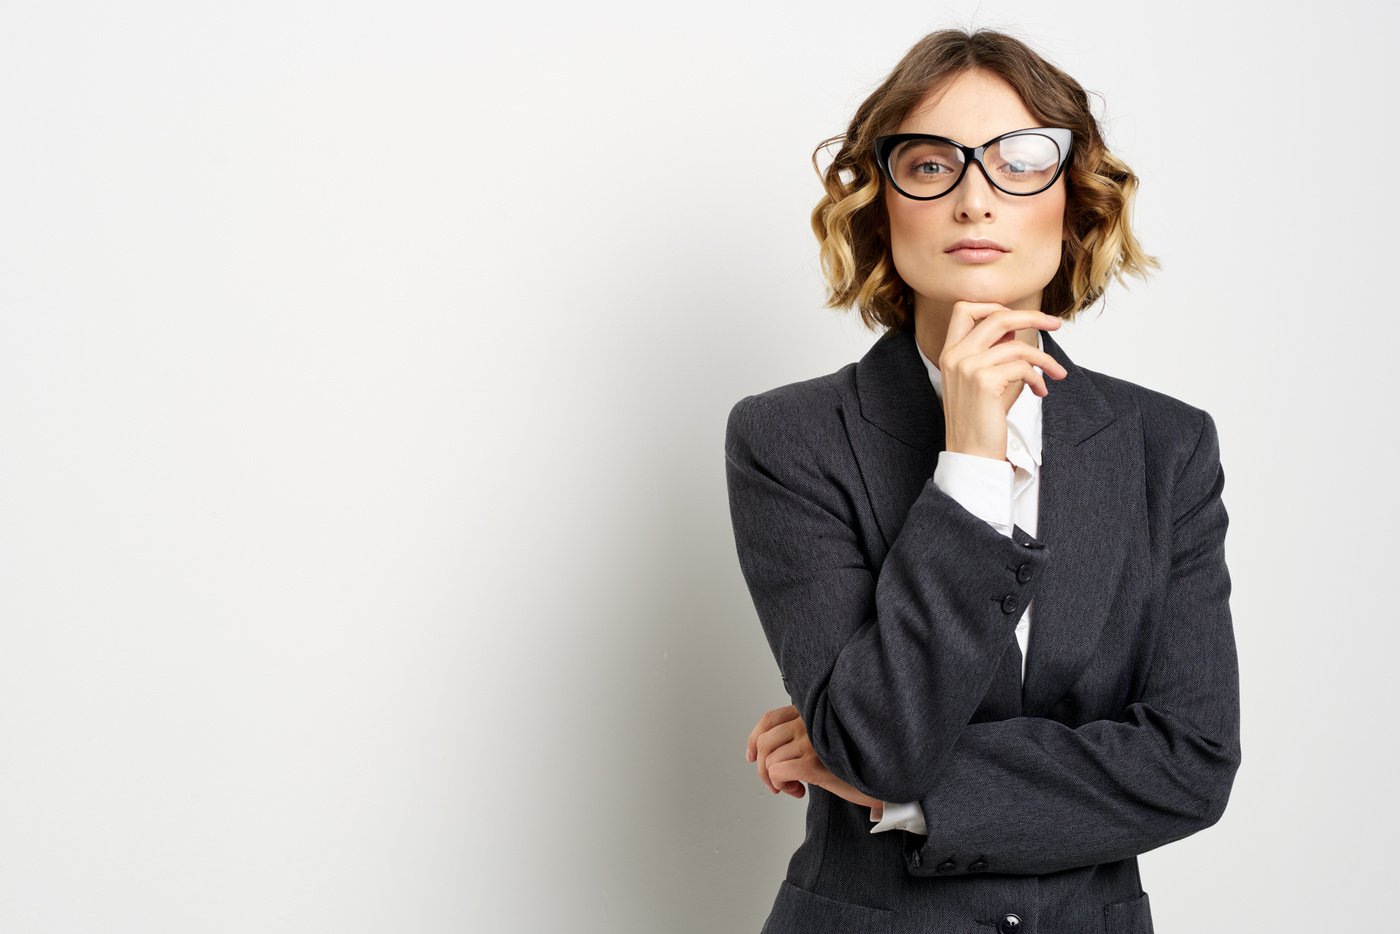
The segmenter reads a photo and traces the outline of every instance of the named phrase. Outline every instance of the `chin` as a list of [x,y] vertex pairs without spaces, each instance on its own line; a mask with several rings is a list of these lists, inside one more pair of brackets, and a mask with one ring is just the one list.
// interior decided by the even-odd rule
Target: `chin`
[[970,275],[946,276],[939,281],[938,288],[928,293],[936,300],[950,304],[955,301],[993,302],[1003,304],[1013,308],[1022,307],[1026,295],[1033,295],[1037,289],[1009,284],[1003,276],[974,274]]
[[[936,294],[932,296],[938,302],[950,305],[957,301],[963,301],[997,303],[1015,308],[1016,293],[999,288],[989,287],[984,284],[972,284],[967,288],[958,290],[954,293]],[[948,283],[943,283],[945,291]]]

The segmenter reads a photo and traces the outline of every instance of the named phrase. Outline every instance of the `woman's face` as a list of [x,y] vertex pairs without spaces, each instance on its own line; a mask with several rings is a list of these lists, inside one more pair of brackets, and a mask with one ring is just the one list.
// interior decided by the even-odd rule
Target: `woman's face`
[[[883,200],[888,214],[893,262],[901,278],[915,292],[915,315],[931,312],[946,322],[955,300],[998,302],[1012,308],[1040,310],[1042,291],[1059,269],[1065,232],[1066,199],[1064,174],[1047,190],[1031,196],[1015,196],[994,188],[976,165],[970,165],[957,188],[935,200],[917,201],[904,197],[886,182]],[[947,137],[965,145],[977,146],[1005,132],[1040,125],[1011,86],[996,74],[974,69],[956,76],[942,90],[929,93],[906,117],[895,132],[923,132]],[[989,262],[974,262],[947,252],[954,243],[966,237],[988,238],[1006,249]]]

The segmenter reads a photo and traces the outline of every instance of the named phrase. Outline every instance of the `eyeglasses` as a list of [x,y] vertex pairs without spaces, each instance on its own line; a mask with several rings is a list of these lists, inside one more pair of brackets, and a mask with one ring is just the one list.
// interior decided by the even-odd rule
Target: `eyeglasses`
[[928,134],[908,133],[880,136],[874,142],[875,156],[882,172],[900,194],[914,200],[932,200],[948,194],[960,183],[972,162],[976,162],[991,185],[1006,193],[1019,196],[1034,195],[1049,188],[1058,178],[1070,156],[1072,133],[1070,129],[1035,127],[1007,132],[977,147],[969,147],[947,138]]

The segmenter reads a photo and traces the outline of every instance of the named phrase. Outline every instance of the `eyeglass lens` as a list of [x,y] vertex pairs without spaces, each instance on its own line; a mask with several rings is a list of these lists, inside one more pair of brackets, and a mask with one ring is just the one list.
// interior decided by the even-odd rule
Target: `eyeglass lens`
[[[1004,138],[996,142],[983,153],[983,162],[994,184],[1011,193],[1032,193],[1045,188],[1054,176],[1060,160],[1058,147],[1051,137],[1035,134],[1028,134]],[[950,189],[963,171],[964,156],[957,147],[931,140],[909,140],[895,146],[890,153],[888,167],[895,184],[906,193],[918,197],[938,195]]]

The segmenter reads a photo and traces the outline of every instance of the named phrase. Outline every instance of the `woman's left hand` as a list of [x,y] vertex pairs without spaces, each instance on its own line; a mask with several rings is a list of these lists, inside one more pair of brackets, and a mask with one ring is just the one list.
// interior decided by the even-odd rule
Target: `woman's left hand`
[[805,793],[803,782],[817,785],[845,800],[861,806],[883,808],[883,802],[867,795],[835,776],[816,755],[797,707],[789,705],[768,711],[762,716],[748,738],[746,753],[748,761],[757,763],[759,777],[773,793],[784,792],[800,799]]

